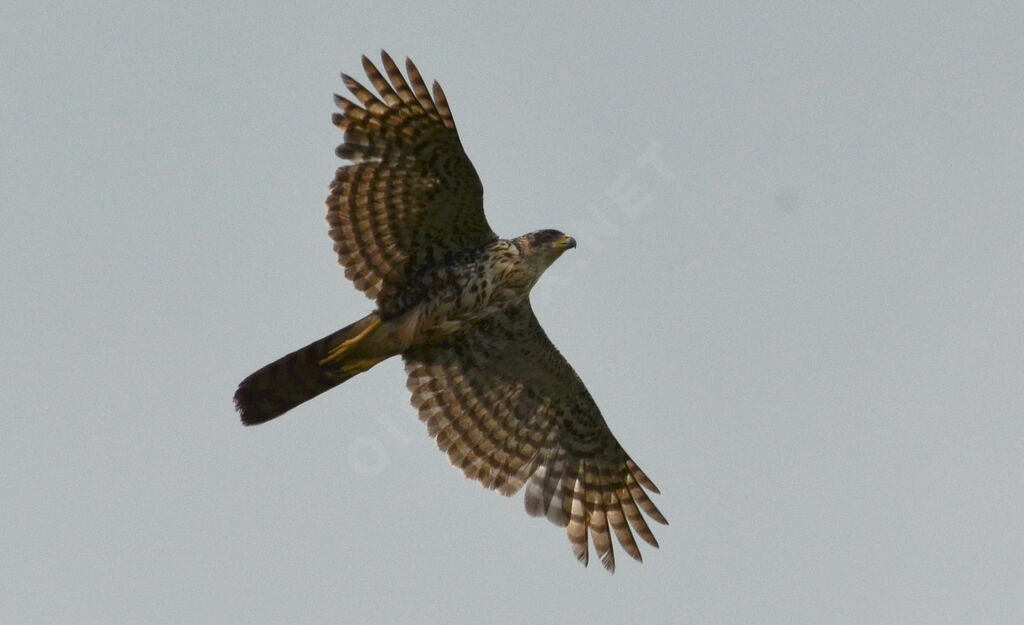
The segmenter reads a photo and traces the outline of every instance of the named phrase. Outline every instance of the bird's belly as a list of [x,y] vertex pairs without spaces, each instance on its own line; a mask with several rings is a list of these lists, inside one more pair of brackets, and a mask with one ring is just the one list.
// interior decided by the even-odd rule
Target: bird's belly
[[515,300],[509,298],[495,297],[496,293],[481,291],[461,291],[423,303],[420,308],[416,323],[416,343],[429,342],[436,342],[439,338],[456,333],[499,312]]

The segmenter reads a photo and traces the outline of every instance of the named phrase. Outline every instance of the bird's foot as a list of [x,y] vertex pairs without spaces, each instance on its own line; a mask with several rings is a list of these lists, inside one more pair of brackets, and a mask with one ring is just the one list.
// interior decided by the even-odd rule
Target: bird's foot
[[356,346],[378,328],[382,323],[379,318],[374,318],[369,325],[356,335],[350,338],[345,340],[338,345],[330,349],[327,356],[318,363],[321,367],[331,364],[341,364],[350,350]]

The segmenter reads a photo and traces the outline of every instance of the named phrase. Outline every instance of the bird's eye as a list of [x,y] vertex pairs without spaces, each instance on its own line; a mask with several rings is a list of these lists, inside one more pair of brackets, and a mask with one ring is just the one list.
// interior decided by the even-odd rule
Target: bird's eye
[[549,244],[559,239],[564,236],[561,232],[551,229],[547,229],[536,232],[535,241],[539,244]]

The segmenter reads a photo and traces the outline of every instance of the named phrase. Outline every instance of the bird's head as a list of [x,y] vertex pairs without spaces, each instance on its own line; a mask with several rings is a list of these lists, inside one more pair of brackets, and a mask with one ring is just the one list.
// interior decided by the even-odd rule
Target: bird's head
[[574,238],[557,230],[546,229],[532,232],[518,237],[514,241],[521,253],[522,257],[536,262],[545,268],[551,264],[567,250],[576,247],[576,242]]
[[510,240],[518,252],[516,259],[505,275],[505,281],[523,295],[527,294],[545,270],[567,250],[576,246],[575,239],[559,231],[549,229],[532,232]]

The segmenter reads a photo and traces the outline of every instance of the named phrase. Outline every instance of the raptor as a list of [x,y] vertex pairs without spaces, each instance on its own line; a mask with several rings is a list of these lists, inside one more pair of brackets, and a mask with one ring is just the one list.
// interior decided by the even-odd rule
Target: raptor
[[526,511],[565,527],[575,555],[585,566],[589,557],[588,536],[606,569],[614,570],[613,534],[627,555],[642,560],[634,534],[654,547],[659,546],[644,517],[668,523],[647,494],[659,490],[616,441],[585,385],[547,337],[532,310],[528,294],[545,270],[577,242],[562,232],[546,228],[511,239],[498,238],[484,217],[482,185],[460,142],[444,92],[435,81],[429,91],[414,63],[406,61],[407,80],[389,54],[382,53],[383,73],[365,56],[362,64],[376,94],[346,74],[341,77],[355,100],[337,95],[333,123],[345,133],[336,155],[350,162],[337,170],[326,203],[330,237],[346,275],[376,306],[367,316],[267,365],[242,380],[233,398],[244,425],[264,423],[391,357],[403,358],[413,405],[439,447],[466,476],[508,497],[525,488]]

